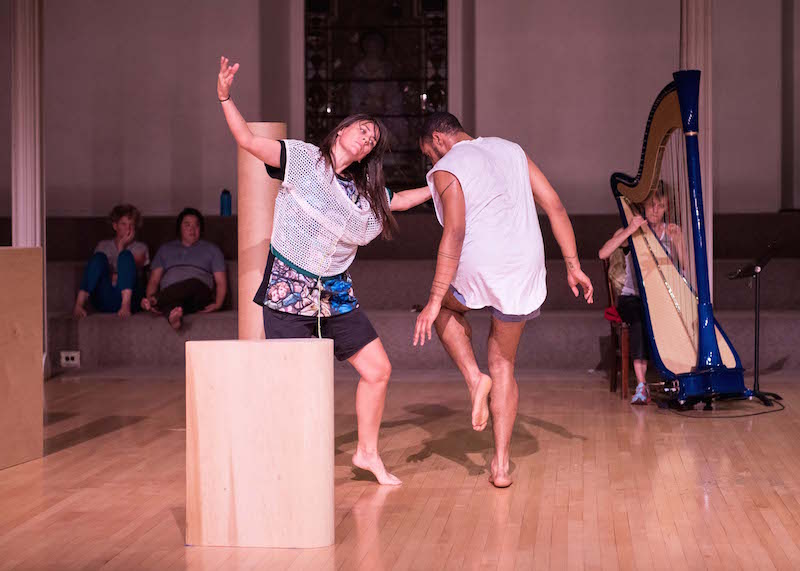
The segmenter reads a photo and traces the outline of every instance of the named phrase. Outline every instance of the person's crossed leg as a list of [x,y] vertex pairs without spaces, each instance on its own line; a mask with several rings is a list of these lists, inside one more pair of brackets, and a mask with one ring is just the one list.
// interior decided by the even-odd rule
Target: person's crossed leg
[[492,377],[481,372],[477,363],[472,346],[472,330],[465,314],[470,310],[454,297],[453,292],[448,292],[443,299],[441,309],[435,323],[435,327],[440,340],[448,353],[462,374],[468,386],[472,402],[472,425],[474,430],[481,431],[486,428],[489,418],[488,398],[492,385]]
[[510,464],[510,443],[518,405],[518,388],[514,373],[516,353],[526,321],[504,322],[493,315],[488,342],[489,375],[483,374],[479,369],[472,346],[472,330],[465,314],[469,309],[458,301],[450,291],[444,298],[441,311],[435,322],[436,330],[443,345],[463,375],[469,388],[473,403],[472,420],[474,430],[484,430],[491,415],[494,437],[495,453],[490,466],[490,480],[496,487],[508,487],[512,482],[509,474]]

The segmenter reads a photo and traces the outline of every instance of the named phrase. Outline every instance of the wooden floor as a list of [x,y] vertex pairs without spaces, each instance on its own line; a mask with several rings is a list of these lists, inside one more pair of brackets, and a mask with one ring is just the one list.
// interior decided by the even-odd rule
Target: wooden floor
[[633,408],[610,393],[599,374],[522,373],[520,412],[512,446],[515,484],[507,490],[495,490],[487,481],[486,467],[491,449],[490,435],[470,430],[466,389],[451,373],[433,372],[426,374],[397,373],[391,386],[381,442],[386,463],[405,483],[397,489],[381,487],[348,465],[355,445],[354,384],[348,377],[336,382],[336,546],[317,550],[281,550],[184,547],[184,386],[179,374],[166,378],[96,376],[47,382],[46,458],[0,471],[0,570],[335,569],[800,569],[800,419],[795,404],[800,398],[799,375],[780,373],[762,377],[762,383],[786,397],[786,410],[773,414],[736,418],[708,418],[768,410],[755,403],[725,403],[714,412],[680,416],[653,406]]

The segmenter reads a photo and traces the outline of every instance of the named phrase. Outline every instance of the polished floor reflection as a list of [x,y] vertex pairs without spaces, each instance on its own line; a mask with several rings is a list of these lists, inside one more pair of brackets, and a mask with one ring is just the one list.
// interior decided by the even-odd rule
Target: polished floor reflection
[[355,447],[354,381],[346,372],[338,375],[336,389],[336,546],[322,550],[282,550],[185,547],[184,386],[179,371],[154,375],[121,374],[59,379],[46,383],[45,458],[0,471],[0,570],[333,569],[799,569],[800,563],[800,419],[794,404],[800,397],[799,375],[784,373],[762,376],[762,387],[784,394],[787,410],[773,414],[725,418],[767,411],[760,403],[722,402],[713,413],[697,412],[682,416],[654,407],[631,407],[609,392],[604,378],[597,374],[529,372],[520,374],[520,410],[512,444],[514,485],[501,491],[488,484],[486,468],[492,453],[491,434],[471,431],[467,391],[451,371],[398,372],[391,383],[381,443],[385,463],[405,483],[399,488],[379,487],[369,474],[352,468],[349,461]]

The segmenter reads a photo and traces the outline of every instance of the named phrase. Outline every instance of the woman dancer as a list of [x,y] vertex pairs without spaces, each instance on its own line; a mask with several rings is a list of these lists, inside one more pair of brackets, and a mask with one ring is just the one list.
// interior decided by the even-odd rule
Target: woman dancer
[[374,328],[359,306],[348,270],[358,248],[378,236],[389,238],[396,225],[392,211],[409,209],[431,198],[427,186],[394,194],[384,186],[383,157],[388,148],[387,132],[379,120],[369,115],[354,115],[346,118],[317,146],[298,140],[279,141],[254,135],[234,104],[230,90],[239,66],[221,57],[217,93],[230,130],[239,146],[264,162],[270,175],[283,181],[276,203],[270,250],[262,284],[253,300],[262,306],[266,339],[312,337],[316,335],[333,339],[336,359],[348,361],[360,375],[356,396],[358,443],[352,462],[355,466],[372,472],[381,484],[398,485],[401,480],[387,471],[378,452],[378,436],[391,369],[390,362]]

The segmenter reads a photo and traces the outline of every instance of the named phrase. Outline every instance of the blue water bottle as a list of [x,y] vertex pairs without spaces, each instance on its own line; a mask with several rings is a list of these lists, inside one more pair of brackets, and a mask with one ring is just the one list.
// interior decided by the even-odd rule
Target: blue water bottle
[[232,212],[232,200],[230,191],[227,189],[223,189],[220,196],[220,216],[231,216]]

